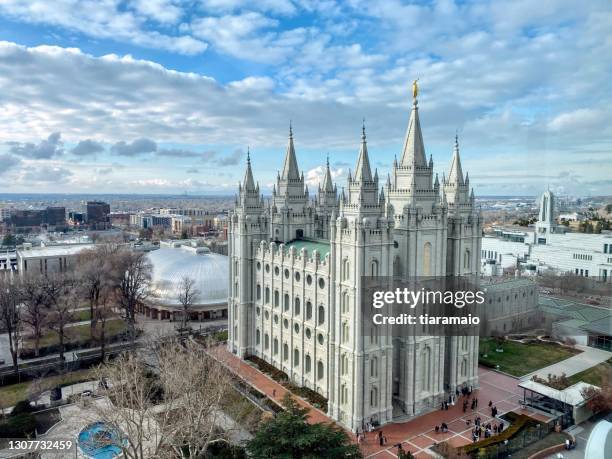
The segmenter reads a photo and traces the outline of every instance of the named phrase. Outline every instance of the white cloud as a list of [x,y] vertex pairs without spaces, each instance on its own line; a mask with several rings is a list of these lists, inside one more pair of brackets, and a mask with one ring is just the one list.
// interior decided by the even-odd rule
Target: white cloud
[[570,112],[562,113],[553,118],[548,124],[549,129],[556,132],[563,131],[574,133],[581,130],[594,128],[605,122],[609,121],[603,112],[598,110],[586,108],[581,108]]
[[302,44],[304,37],[300,29],[279,33],[272,30],[278,26],[279,22],[260,13],[251,11],[233,15],[226,15],[218,17],[204,17],[195,19],[191,24],[191,30],[194,35],[211,43],[219,51],[234,57],[260,62],[280,63],[291,52],[295,50],[295,46]]
[[28,167],[21,175],[19,181],[26,184],[31,185],[37,183],[64,183],[74,175],[72,171],[64,167],[54,166],[42,166],[38,167]]
[[[312,187],[313,192],[322,183],[326,172],[326,166],[321,165],[314,168],[309,169],[304,175],[305,181],[308,186]],[[343,168],[338,168],[330,167],[330,171],[332,179],[335,183],[342,178],[347,175],[347,170]]]
[[170,189],[200,189],[209,185],[205,182],[194,179],[174,180],[159,178],[154,178],[152,179],[148,179],[136,180],[129,182],[129,185],[133,187],[145,188]]
[[0,3],[0,12],[19,21],[35,24],[45,24],[64,28],[68,30],[81,33],[91,37],[123,41],[141,46],[166,50],[184,54],[199,54],[207,48],[207,43],[187,35],[169,35],[147,27],[146,20],[152,18],[160,22],[175,22],[181,14],[175,5],[165,9],[163,0],[140,0],[134,3],[135,10],[128,10],[122,7],[122,2],[115,0],[55,0],[51,2],[44,0],[5,0]]
[[174,24],[182,17],[182,10],[177,6],[173,0],[136,0],[131,4],[135,10],[149,18],[161,23],[165,23]]
[[257,2],[245,0],[200,0],[206,12],[224,13],[244,9],[249,9],[263,12],[267,12],[285,15],[291,15],[296,12],[296,8],[291,0],[258,0]]

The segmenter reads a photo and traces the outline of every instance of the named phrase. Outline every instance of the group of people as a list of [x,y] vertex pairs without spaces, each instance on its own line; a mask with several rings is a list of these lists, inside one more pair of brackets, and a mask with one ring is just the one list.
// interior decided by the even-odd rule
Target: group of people
[[[366,432],[373,432],[373,426],[368,423],[365,430],[360,432],[359,429],[356,433],[357,444],[367,443],[367,439]],[[380,446],[384,446],[387,442],[387,438],[384,434],[382,430],[379,430],[375,435],[376,440]]]
[[[473,387],[471,386],[465,386],[461,388],[461,393],[464,397],[468,397],[468,399],[471,395],[473,390]],[[459,390],[457,387],[456,392],[457,398],[459,395]]]
[[448,432],[448,425],[444,422],[442,422],[440,426],[436,425],[435,428],[435,432],[437,433],[441,432],[444,433]]
[[463,410],[464,414],[467,410],[468,406],[469,405],[472,411],[476,410],[478,407],[478,400],[477,398],[473,398],[470,403],[469,397],[463,401]]
[[[472,430],[472,438],[473,442],[477,442],[482,438],[488,438],[491,436],[502,432],[504,428],[504,424],[503,420],[498,423],[493,424],[490,422],[486,424],[483,424],[481,418],[477,417],[474,421],[474,427]],[[470,425],[470,421],[466,420],[466,425]]]

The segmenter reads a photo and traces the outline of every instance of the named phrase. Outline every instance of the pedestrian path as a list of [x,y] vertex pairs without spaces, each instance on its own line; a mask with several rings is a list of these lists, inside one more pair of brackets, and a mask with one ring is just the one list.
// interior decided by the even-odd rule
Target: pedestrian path
[[582,351],[582,352],[571,357],[528,374],[521,377],[521,380],[530,380],[536,375],[540,378],[547,379],[548,375],[560,376],[564,374],[569,377],[586,370],[601,363],[606,361],[612,357],[612,353],[604,350],[586,346],[577,345],[576,348]]

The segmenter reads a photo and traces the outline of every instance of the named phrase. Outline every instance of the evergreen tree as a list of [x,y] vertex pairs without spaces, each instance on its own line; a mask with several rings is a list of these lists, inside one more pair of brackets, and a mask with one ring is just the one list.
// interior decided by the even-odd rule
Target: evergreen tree
[[346,433],[341,429],[331,424],[311,424],[307,423],[308,409],[302,407],[287,393],[283,399],[285,410],[263,424],[255,436],[247,445],[247,449],[249,456],[255,459],[266,459],[270,458],[289,459],[341,458],[354,459],[363,458],[356,444],[352,444]]

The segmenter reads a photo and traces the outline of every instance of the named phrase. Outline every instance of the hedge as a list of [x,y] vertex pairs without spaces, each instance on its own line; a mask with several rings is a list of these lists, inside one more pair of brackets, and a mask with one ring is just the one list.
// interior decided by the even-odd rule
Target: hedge
[[525,415],[519,415],[513,423],[505,430],[500,434],[492,436],[481,441],[460,447],[459,450],[467,453],[471,453],[487,447],[510,439],[515,435],[528,423],[538,423],[532,418]]

